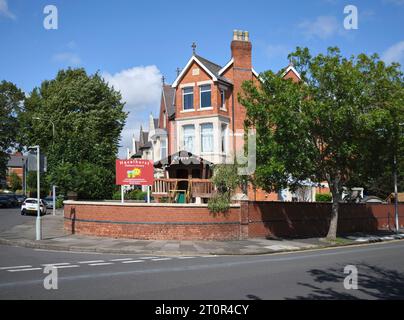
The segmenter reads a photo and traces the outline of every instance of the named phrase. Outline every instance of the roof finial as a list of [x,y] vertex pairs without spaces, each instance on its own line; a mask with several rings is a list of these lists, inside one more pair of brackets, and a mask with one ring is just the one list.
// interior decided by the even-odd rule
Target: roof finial
[[196,50],[197,46],[195,42],[193,42],[192,46],[191,46],[193,50],[193,55],[197,54],[196,53]]
[[179,74],[180,76],[181,70],[178,66],[176,70],[177,76],[178,78]]
[[165,79],[164,74],[161,79],[162,81],[163,87],[165,84]]

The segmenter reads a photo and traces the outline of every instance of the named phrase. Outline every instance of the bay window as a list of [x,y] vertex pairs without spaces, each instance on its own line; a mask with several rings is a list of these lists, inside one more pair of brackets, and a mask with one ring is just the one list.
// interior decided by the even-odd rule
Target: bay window
[[189,152],[194,153],[195,131],[195,126],[193,125],[186,125],[184,126],[183,127],[183,136],[184,150]]
[[213,124],[211,123],[206,123],[201,125],[201,152],[213,152]]

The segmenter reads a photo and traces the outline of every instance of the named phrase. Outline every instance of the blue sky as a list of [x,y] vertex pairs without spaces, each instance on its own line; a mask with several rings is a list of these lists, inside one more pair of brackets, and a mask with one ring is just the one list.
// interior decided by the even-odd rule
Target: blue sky
[[[176,67],[184,67],[192,52],[191,45],[194,40],[197,44],[197,53],[223,66],[230,59],[230,45],[233,29],[249,30],[253,46],[253,64],[258,73],[269,69],[277,70],[287,65],[287,54],[297,46],[308,46],[313,53],[323,52],[329,46],[339,46],[345,55],[364,53],[379,53],[387,62],[396,61],[404,63],[404,0],[374,0],[354,1],[332,0],[286,0],[278,1],[258,0],[212,1],[152,0],[144,1],[122,0],[0,0],[0,80],[12,81],[28,93],[43,80],[53,78],[59,69],[69,67],[84,67],[89,73],[100,72],[107,81],[120,89],[130,113],[123,135],[120,155],[124,156],[124,148],[129,147],[131,134],[137,133],[141,123],[145,124],[150,113],[158,114],[160,94],[160,79],[163,74],[169,83],[174,80]],[[345,5],[356,5],[359,12],[359,30],[345,30],[343,26]],[[51,4],[58,8],[58,30],[47,30],[43,27],[44,7]]]

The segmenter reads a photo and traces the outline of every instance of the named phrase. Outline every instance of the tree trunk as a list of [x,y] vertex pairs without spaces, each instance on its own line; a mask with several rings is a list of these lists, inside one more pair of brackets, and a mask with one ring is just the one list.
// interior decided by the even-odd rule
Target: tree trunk
[[333,200],[332,205],[331,216],[329,230],[327,235],[327,239],[334,240],[335,240],[337,236],[338,216],[339,206],[339,202],[341,198],[341,195],[338,186],[338,181],[333,181],[330,186],[331,188],[331,192]]

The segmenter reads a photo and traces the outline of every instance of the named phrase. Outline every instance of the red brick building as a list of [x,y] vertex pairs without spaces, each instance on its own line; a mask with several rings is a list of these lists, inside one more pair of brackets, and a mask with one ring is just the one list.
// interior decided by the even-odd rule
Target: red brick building
[[[244,144],[244,122],[246,115],[245,107],[239,103],[238,96],[242,91],[241,85],[245,81],[252,81],[259,85],[260,81],[259,74],[253,69],[252,54],[252,44],[247,31],[235,31],[230,46],[230,57],[227,65],[221,66],[197,54],[194,46],[193,54],[175,80],[171,85],[163,83],[158,125],[150,129],[147,146],[151,149],[152,159],[156,162],[183,151],[187,152],[203,159],[212,164],[233,163],[236,155],[242,152]],[[174,166],[158,166],[166,170],[160,171],[156,177],[175,178],[209,178],[205,173],[210,171],[203,168]],[[249,188],[248,195],[251,200],[280,200],[277,193],[268,194],[262,191]],[[293,66],[289,64],[284,73],[284,78],[300,81],[300,76]],[[139,150],[133,150],[132,155],[139,155]]]

